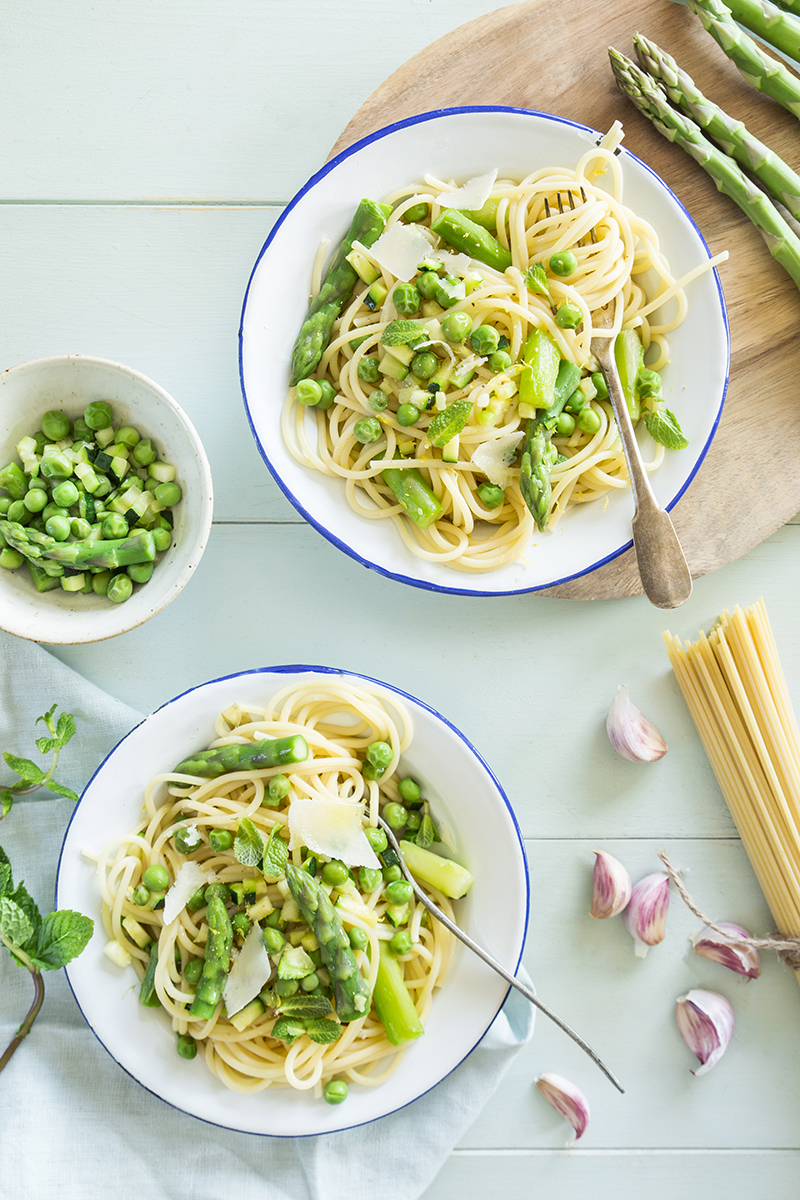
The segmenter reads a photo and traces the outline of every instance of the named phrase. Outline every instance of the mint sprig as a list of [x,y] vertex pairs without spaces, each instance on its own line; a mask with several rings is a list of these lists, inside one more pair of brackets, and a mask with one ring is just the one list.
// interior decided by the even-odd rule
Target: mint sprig
[[665,408],[660,410],[646,411],[643,415],[646,428],[652,438],[657,442],[672,450],[684,449],[690,444],[684,434],[677,419],[671,411]]
[[44,984],[40,972],[61,968],[82,952],[92,935],[93,920],[73,910],[57,910],[42,917],[37,905],[21,882],[14,888],[11,865],[5,851],[0,846],[0,941],[9,951],[16,963],[30,972],[34,985],[34,1001],[16,1034],[0,1057],[1,1072],[30,1031],[44,1001]]
[[54,778],[60,752],[73,736],[76,730],[74,717],[70,714],[62,712],[56,721],[54,715],[59,705],[54,704],[46,713],[36,719],[36,724],[43,723],[51,735],[38,738],[35,743],[42,755],[52,754],[53,758],[48,771],[44,770],[30,759],[19,757],[9,752],[4,752],[3,757],[6,763],[19,777],[19,781],[0,790],[0,820],[7,816],[11,809],[15,796],[29,792],[41,787],[70,800],[77,801],[78,797],[74,791],[59,783]]

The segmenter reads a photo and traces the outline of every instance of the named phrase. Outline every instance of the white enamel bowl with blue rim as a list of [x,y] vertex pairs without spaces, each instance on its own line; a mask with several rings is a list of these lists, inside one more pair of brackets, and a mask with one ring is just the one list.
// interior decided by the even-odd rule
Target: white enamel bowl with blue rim
[[[284,1136],[301,1136],[354,1127],[397,1110],[428,1091],[454,1069],[480,1041],[502,1005],[508,985],[459,943],[450,972],[435,998],[423,1037],[410,1046],[398,1069],[385,1084],[369,1089],[353,1085],[346,1103],[333,1107],[307,1093],[280,1087],[249,1096],[228,1090],[206,1067],[201,1055],[189,1062],[177,1056],[171,1023],[161,1011],[140,1006],[134,970],[116,968],[102,952],[107,939],[100,916],[101,901],[94,868],[81,852],[97,852],[114,837],[138,827],[145,783],[214,739],[214,718],[230,704],[260,704],[288,684],[338,678],[358,684],[367,677],[320,667],[286,666],[244,672],[208,682],[166,703],[132,731],[112,751],[88,783],[68,828],[59,862],[56,895],[58,907],[79,910],[95,919],[95,932],[85,952],[67,967],[69,983],[89,1025],[112,1057],[139,1083],[174,1107],[209,1122],[244,1132]],[[414,740],[401,761],[402,769],[420,780],[434,816],[453,836],[453,856],[470,868],[476,880],[468,896],[456,904],[457,918],[464,928],[505,966],[517,971],[527,928],[528,876],[521,836],[507,798],[488,766],[461,733],[424,703],[382,683],[389,700],[396,696],[411,712]]]
[[128,424],[153,441],[163,459],[173,465],[184,496],[172,511],[175,522],[173,544],[159,557],[149,582],[136,586],[130,599],[118,605],[101,596],[66,592],[60,589],[38,593],[24,565],[16,571],[0,570],[0,628],[19,637],[47,644],[82,644],[106,639],[129,631],[155,616],[178,596],[194,572],[206,546],[212,523],[213,491],[210,467],[201,440],[185,412],[163,388],[136,370],[113,361],[91,356],[68,354],[27,361],[0,373],[0,465],[17,460],[15,448],[22,437],[37,430],[41,416],[50,409],[64,410],[72,420],[81,415],[89,402],[104,399],[112,404],[115,423]]
[[[405,184],[421,180],[424,173],[462,181],[496,167],[502,176],[521,178],[535,170],[558,165],[572,168],[601,135],[597,131],[554,116],[509,107],[445,109],[399,122],[354,144],[320,170],[292,200],[259,253],[245,296],[240,331],[240,377],[248,418],[262,457],[290,502],[332,543],[363,564],[397,580],[431,590],[474,595],[512,594],[548,587],[585,574],[623,553],[631,544],[632,499],[628,488],[567,514],[552,534],[536,534],[522,559],[489,574],[469,574],[415,557],[403,544],[391,521],[360,518],[347,504],[343,481],[301,466],[290,455],[280,436],[280,412],[287,392],[291,350],[307,309],[312,265],[322,239],[331,239],[331,255],[345,234],[361,196],[379,200]],[[706,273],[688,286],[689,315],[680,328],[670,335],[671,362],[663,374],[664,396],[679,419],[691,445],[686,450],[670,453],[651,479],[658,501],[669,510],[682,496],[700,466],[719,422],[726,389],[729,359],[728,325],[719,279],[715,271]],[[641,161],[623,149],[624,204],[653,225],[676,278],[709,258],[708,248],[688,212],[661,179]]]

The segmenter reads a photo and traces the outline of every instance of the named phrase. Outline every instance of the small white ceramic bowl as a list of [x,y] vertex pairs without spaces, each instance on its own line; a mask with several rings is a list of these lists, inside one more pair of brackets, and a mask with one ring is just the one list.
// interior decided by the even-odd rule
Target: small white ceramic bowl
[[[290,202],[261,251],[248,283],[240,329],[240,373],[247,414],[262,457],[289,500],[327,539],[361,563],[399,581],[431,590],[470,595],[497,595],[538,590],[590,572],[631,546],[632,497],[629,489],[614,490],[608,497],[569,512],[552,533],[536,535],[519,561],[491,573],[473,575],[413,556],[390,521],[361,518],[347,504],[343,481],[302,466],[292,458],[280,434],[280,414],[288,388],[290,354],[305,315],[313,263],[322,239],[331,239],[331,255],[346,232],[361,196],[378,200],[428,173],[461,182],[497,167],[501,177],[521,178],[546,166],[572,167],[602,136],[597,131],[556,116],[519,109],[486,106],[440,110],[398,122],[354,144],[322,168]],[[686,450],[669,453],[651,481],[659,503],[670,510],[685,492],[703,460],[718,423],[727,385],[730,342],[722,291],[716,271],[708,272],[688,286],[689,316],[670,337],[670,364],[663,373],[664,394],[691,443]],[[644,163],[622,147],[619,158],[624,180],[623,203],[654,226],[676,279],[709,258],[709,251],[690,214],[663,181]]]
[[62,409],[74,420],[91,401],[105,399],[113,405],[115,422],[131,424],[153,440],[164,460],[174,464],[184,497],[173,510],[175,521],[173,544],[159,559],[150,582],[136,586],[130,599],[119,605],[103,597],[67,593],[58,588],[42,594],[37,592],[24,566],[17,571],[0,570],[0,628],[14,635],[46,644],[77,644],[104,640],[137,627],[165,608],[182,590],[197,566],[208,539],[212,519],[213,495],[210,467],[199,436],[185,413],[161,387],[134,369],[106,359],[77,355],[64,355],[32,360],[0,373],[0,466],[18,460],[15,448],[21,437],[38,429],[41,416],[50,409]]
[[[324,667],[282,666],[240,673],[205,683],[165,704],[133,730],[112,751],[87,785],[68,828],[59,862],[56,893],[57,907],[78,910],[95,919],[95,932],[85,952],[67,967],[68,980],[85,1018],[112,1057],[141,1084],[174,1107],[215,1124],[244,1132],[297,1137],[353,1127],[397,1110],[428,1091],[458,1065],[479,1042],[498,1012],[509,989],[503,980],[459,943],[448,976],[433,1002],[423,1038],[409,1047],[399,1067],[386,1083],[372,1088],[352,1087],[345,1105],[329,1106],[306,1093],[278,1087],[249,1096],[229,1090],[207,1070],[200,1056],[190,1063],[177,1055],[171,1025],[162,1012],[140,1006],[133,972],[113,966],[103,952],[106,938],[100,917],[101,900],[94,866],[82,856],[82,850],[98,851],[115,836],[137,826],[146,782],[214,739],[214,718],[230,704],[261,704],[286,685],[335,676],[355,684],[378,681]],[[529,890],[523,842],[512,810],[502,788],[478,752],[443,716],[399,690],[380,683],[391,705],[393,695],[411,712],[413,742],[401,761],[403,770],[421,781],[436,821],[453,835],[455,857],[472,871],[475,881],[467,897],[456,904],[456,918],[478,943],[514,972],[520,963],[527,925]]]

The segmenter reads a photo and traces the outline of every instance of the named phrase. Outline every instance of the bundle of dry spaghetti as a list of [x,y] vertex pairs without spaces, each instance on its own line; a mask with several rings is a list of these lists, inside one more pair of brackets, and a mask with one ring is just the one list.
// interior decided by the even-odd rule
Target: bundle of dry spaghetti
[[[800,735],[764,603],[760,599],[755,605],[725,613],[708,636],[702,633],[697,641],[683,645],[678,637],[665,633],[670,661],[697,729],[779,931],[790,939],[800,937]],[[800,962],[796,954],[787,960],[798,971]]]

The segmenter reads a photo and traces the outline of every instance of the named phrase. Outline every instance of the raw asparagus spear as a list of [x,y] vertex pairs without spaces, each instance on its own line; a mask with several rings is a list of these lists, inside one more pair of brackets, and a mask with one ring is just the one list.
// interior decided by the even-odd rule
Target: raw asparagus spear
[[610,47],[611,66],[621,89],[637,107],[669,141],[677,142],[712,176],[719,190],[730,197],[759,229],[772,255],[800,288],[800,241],[769,199],[741,170],[737,164],[707,139],[692,120],[671,108],[661,87],[623,55]]
[[520,462],[520,488],[526,504],[534,518],[538,530],[544,531],[548,521],[552,494],[550,476],[557,454],[551,440],[558,417],[580,381],[580,368],[566,360],[561,360],[557,372],[553,393],[553,402],[549,408],[527,422],[526,435]]
[[773,98],[796,117],[800,118],[800,81],[779,61],[764,53],[756,41],[741,29],[733,19],[729,8],[719,0],[687,0],[689,7],[700,19],[704,26],[743,75],[757,90]]
[[202,972],[192,1004],[189,1010],[189,1016],[207,1020],[213,1016],[221,997],[230,966],[233,937],[233,931],[224,900],[225,890],[224,885],[210,884],[206,890],[208,935]]
[[125,538],[105,541],[59,542],[48,535],[27,528],[15,522],[0,521],[0,532],[10,547],[16,550],[31,561],[50,560],[79,570],[84,567],[107,569],[154,561],[156,553],[153,535],[150,531],[142,531]]
[[642,68],[662,85],[670,101],[681,109],[690,117],[728,154],[732,156],[747,170],[756,176],[773,197],[784,205],[795,218],[800,218],[800,177],[777,155],[767,146],[750,133],[742,122],[734,120],[699,90],[690,76],[682,70],[671,56],[647,38],[637,34],[633,39]]
[[743,25],[758,37],[796,61],[800,62],[800,21],[793,15],[767,0],[725,0],[734,20]]
[[215,778],[223,774],[237,771],[256,770],[270,767],[287,765],[304,761],[308,756],[308,745],[303,735],[292,735],[278,739],[265,739],[252,743],[232,744],[200,752],[184,760],[174,768],[174,773],[200,776],[204,778]]
[[369,987],[359,970],[341,921],[327,894],[316,879],[292,863],[287,863],[285,870],[286,879],[292,895],[299,907],[303,917],[317,938],[323,962],[330,974],[334,987],[337,1017],[344,1024],[365,1016],[369,1006]]
[[372,246],[385,228],[387,219],[391,212],[391,206],[378,204],[368,199],[361,199],[349,230],[326,274],[319,292],[312,302],[293,348],[290,382],[292,386],[312,374],[319,362],[329,341],[333,324],[355,287],[359,275],[345,258],[351,252],[354,240],[367,247]]

